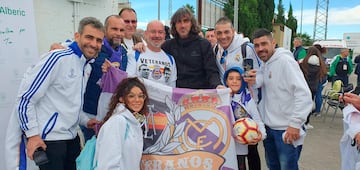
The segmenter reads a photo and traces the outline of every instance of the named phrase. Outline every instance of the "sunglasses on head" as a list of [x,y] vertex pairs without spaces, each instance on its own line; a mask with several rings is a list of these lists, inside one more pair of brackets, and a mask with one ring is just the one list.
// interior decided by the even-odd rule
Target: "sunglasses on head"
[[135,24],[137,23],[137,20],[124,20],[125,23],[128,24],[130,23]]

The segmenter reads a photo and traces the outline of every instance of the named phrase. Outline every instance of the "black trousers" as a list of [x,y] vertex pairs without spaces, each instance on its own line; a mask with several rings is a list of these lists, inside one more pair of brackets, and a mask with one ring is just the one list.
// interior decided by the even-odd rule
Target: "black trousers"
[[237,155],[238,169],[241,170],[246,170],[246,168],[245,159],[246,155]]
[[249,170],[261,170],[261,161],[259,155],[258,150],[257,148],[258,144],[254,145],[248,145],[248,153],[247,157]]
[[50,162],[46,164],[41,166],[40,167],[41,170],[76,170],[76,163],[75,161],[77,157],[80,153],[80,139],[78,135],[75,139],[71,140],[48,141],[44,141],[47,146],[46,151],[45,151]]
[[261,162],[258,151],[257,146],[258,144],[254,145],[248,145],[248,155],[237,155],[238,169],[241,170],[246,170],[246,163],[245,158],[247,158],[248,166],[249,170],[261,170]]

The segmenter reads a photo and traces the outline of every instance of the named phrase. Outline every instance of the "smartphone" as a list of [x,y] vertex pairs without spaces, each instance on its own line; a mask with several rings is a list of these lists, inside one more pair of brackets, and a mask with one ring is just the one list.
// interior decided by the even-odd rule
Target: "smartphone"
[[35,162],[37,166],[43,165],[49,162],[46,152],[40,147],[38,148],[37,148],[33,155],[34,162]]
[[247,58],[246,57],[243,61],[243,67],[245,72],[244,76],[247,77],[248,77],[248,71],[252,70],[253,68],[253,59]]

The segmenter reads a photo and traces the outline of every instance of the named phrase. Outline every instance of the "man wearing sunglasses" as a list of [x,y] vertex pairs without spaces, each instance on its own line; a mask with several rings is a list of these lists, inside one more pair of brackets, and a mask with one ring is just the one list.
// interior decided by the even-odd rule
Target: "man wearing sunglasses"
[[125,26],[125,37],[123,38],[123,42],[125,45],[128,51],[128,52],[132,50],[134,45],[140,42],[142,42],[142,38],[135,35],[137,26],[137,16],[135,10],[132,8],[125,7],[127,8],[122,8],[119,13],[119,16],[124,20]]

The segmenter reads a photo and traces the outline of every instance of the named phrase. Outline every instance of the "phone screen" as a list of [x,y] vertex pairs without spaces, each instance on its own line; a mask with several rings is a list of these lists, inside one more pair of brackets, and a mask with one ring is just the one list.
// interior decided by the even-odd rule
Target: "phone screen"
[[245,60],[244,58],[243,65],[244,71],[248,71],[253,69],[253,59],[246,58]]

